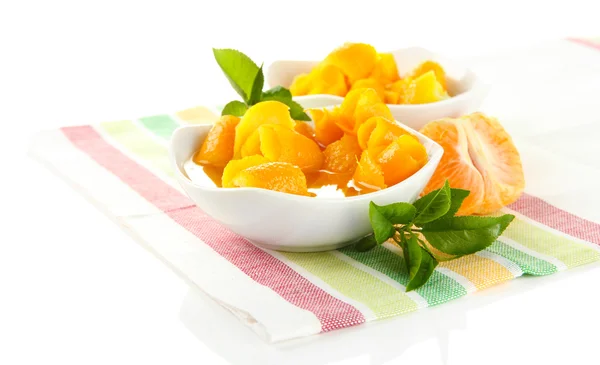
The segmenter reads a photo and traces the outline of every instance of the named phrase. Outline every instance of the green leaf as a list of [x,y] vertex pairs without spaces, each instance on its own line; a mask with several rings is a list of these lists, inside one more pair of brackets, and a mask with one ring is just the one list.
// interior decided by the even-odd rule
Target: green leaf
[[463,202],[470,193],[469,190],[450,188],[451,196],[451,202],[450,207],[447,213],[443,216],[438,219],[445,219],[452,218],[460,208]]
[[404,258],[406,262],[409,273],[409,277],[411,280],[415,278],[421,264],[422,258],[422,249],[418,242],[418,238],[412,233],[408,238],[404,237],[403,238],[404,243],[403,248]]
[[264,101],[273,100],[281,102],[289,106],[290,108],[290,114],[293,119],[299,121],[311,121],[311,119],[304,111],[303,107],[299,104],[292,100],[291,92],[287,89],[281,86],[277,86],[264,92],[263,92],[261,100]]
[[414,222],[417,225],[421,225],[435,220],[445,215],[449,211],[451,204],[451,191],[447,180],[441,189],[435,190],[424,196],[413,203],[416,208],[417,212]]
[[261,65],[254,79],[252,88],[250,96],[248,101],[248,105],[251,106],[261,101],[262,91],[264,84],[264,76],[262,68],[263,66]]
[[291,92],[287,89],[281,86],[277,86],[263,92],[262,95],[261,100],[264,101],[272,100],[279,101],[287,105],[288,102],[292,100]]
[[407,224],[411,222],[415,216],[416,212],[416,208],[412,204],[400,202],[401,203],[394,203],[387,205],[380,206],[372,203],[379,211],[385,218],[393,224]]
[[377,244],[381,244],[390,238],[394,236],[395,232],[395,228],[391,222],[378,210],[378,206],[372,202],[371,202],[369,206],[369,216],[371,224]]
[[213,49],[213,52],[215,59],[233,87],[246,103],[248,101],[252,92],[253,84],[259,70],[259,67],[247,56],[241,52],[233,49]]
[[225,105],[221,113],[221,115],[233,115],[239,117],[243,116],[247,110],[248,109],[247,105],[240,101],[234,100]]
[[357,242],[355,243],[354,248],[359,252],[365,252],[370,250],[375,247],[377,243],[373,234],[369,234],[361,239]]
[[496,217],[481,217],[471,216],[455,217],[447,219],[435,221],[423,226],[421,232],[430,244],[440,251],[447,254],[460,256],[474,253],[484,249],[491,245],[502,233],[515,217],[513,215],[508,214]]
[[311,121],[311,118],[304,112],[304,108],[299,104],[296,102],[292,100],[291,100],[285,104],[291,107],[290,108],[290,113],[292,118],[297,121]]
[[420,264],[413,278],[409,282],[406,288],[407,292],[417,289],[424,285],[428,280],[434,271],[438,263],[428,252],[419,247],[421,250],[421,259]]

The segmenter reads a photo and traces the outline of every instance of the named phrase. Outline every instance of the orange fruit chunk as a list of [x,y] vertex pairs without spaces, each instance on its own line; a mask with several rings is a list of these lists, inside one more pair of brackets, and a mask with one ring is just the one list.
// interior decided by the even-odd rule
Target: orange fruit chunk
[[381,83],[380,80],[372,78],[367,78],[365,79],[361,79],[352,84],[351,90],[369,88],[374,89],[381,100],[385,100],[385,89],[384,84]]
[[312,84],[310,89],[309,94],[328,94],[341,96],[345,96],[348,90],[344,73],[336,66],[329,64],[324,64],[314,69],[311,73]]
[[256,104],[249,108],[238,124],[235,130],[234,158],[241,158],[241,148],[249,137],[263,124],[272,124],[281,125],[290,129],[294,127],[295,122],[290,115],[288,106],[278,101],[265,101]]
[[390,120],[394,120],[393,116],[387,105],[382,102],[374,89],[365,89],[360,96],[356,104],[356,107],[354,111],[354,126],[353,131],[356,133],[361,124],[370,118],[375,116],[379,116]]
[[193,160],[196,164],[211,165],[221,167],[225,166],[232,158],[234,153],[234,147],[235,131],[240,119],[234,116],[227,115],[221,117],[213,126],[206,137],[199,151],[194,155]]
[[319,147],[316,142],[288,128],[278,125],[261,125],[258,130],[260,137],[260,150],[263,156],[269,160],[275,162],[286,162],[297,166],[304,171],[315,171],[320,169],[323,163],[323,155]]
[[399,79],[399,75],[396,63],[394,57],[391,53],[380,53],[377,58],[377,60],[373,71],[369,77],[379,80],[383,83],[390,83],[395,81]]
[[517,200],[524,190],[525,183],[521,160],[518,152],[510,136],[498,121],[481,113],[476,113],[454,119],[448,118],[428,123],[421,132],[441,145],[444,149],[444,154],[432,178],[423,192],[427,193],[442,186],[447,178],[451,187],[471,190],[457,214],[463,215],[476,214],[489,214]]
[[312,109],[307,110],[315,124],[315,137],[318,143],[324,146],[326,146],[341,138],[344,133],[336,123],[332,114],[333,113],[326,109]]
[[411,76],[412,78],[416,78],[423,75],[429,71],[433,71],[435,75],[437,80],[445,91],[446,89],[446,74],[442,66],[438,63],[434,61],[429,60],[422,63],[416,68],[412,71]]
[[359,162],[353,176],[354,182],[358,187],[367,191],[375,191],[383,189],[387,187],[384,180],[383,172],[380,166],[375,162],[371,152],[368,150],[363,151]]
[[372,72],[377,61],[377,53],[374,47],[370,45],[362,43],[347,43],[336,49],[327,56],[324,62],[328,64],[334,65],[340,69],[348,78],[351,84],[356,80],[368,77]]
[[411,100],[407,100],[412,104],[421,104],[435,102],[449,98],[448,94],[438,80],[434,71],[429,71],[413,80],[414,86],[414,94]]
[[348,135],[346,134],[339,140],[327,146],[323,153],[324,159],[323,169],[330,172],[339,173],[353,173],[357,164],[357,158],[361,155],[362,151],[355,136]]
[[261,155],[262,153],[260,149],[260,140],[258,130],[257,130],[252,133],[244,143],[241,148],[240,152],[240,156],[243,157],[255,155]]
[[373,120],[377,124],[368,137],[367,148],[372,149],[378,147],[385,147],[394,141],[399,137],[403,135],[410,134],[396,123],[387,119],[380,117],[372,117],[364,124],[371,124]]
[[309,93],[311,86],[311,78],[309,74],[298,74],[293,80],[290,86],[289,90],[293,96],[299,96],[306,95]]
[[391,91],[398,93],[397,97],[398,99],[397,104],[410,104],[414,96],[415,90],[415,85],[410,77],[408,77],[397,81],[393,83],[391,87]]
[[394,185],[404,180],[412,175],[427,163],[427,153],[425,147],[415,138],[411,135],[405,133],[394,141],[378,155],[376,161],[381,167],[385,183],[388,187]]
[[233,187],[253,187],[277,191],[285,193],[300,195],[308,195],[306,179],[300,168],[289,163],[281,162],[269,162],[246,168],[242,170],[233,178],[232,183]]
[[203,170],[207,177],[209,177],[214,184],[218,187],[222,187],[222,177],[224,169],[223,167],[219,167],[211,165],[207,165],[202,167]]
[[236,160],[232,160],[225,166],[222,177],[222,186],[226,188],[230,188],[235,187],[233,180],[237,175],[241,171],[247,168],[269,162],[265,157],[258,155],[254,156],[248,156],[241,159]]
[[371,135],[373,131],[376,128],[378,120],[382,117],[372,117],[359,126],[357,133],[357,137],[359,145],[365,151],[368,147],[368,142]]
[[303,121],[296,121],[295,124],[294,129],[297,133],[301,134],[310,139],[316,142],[315,133],[315,131],[311,124]]
[[400,94],[396,92],[390,90],[386,90],[384,93],[384,100],[386,104],[399,104],[400,102]]

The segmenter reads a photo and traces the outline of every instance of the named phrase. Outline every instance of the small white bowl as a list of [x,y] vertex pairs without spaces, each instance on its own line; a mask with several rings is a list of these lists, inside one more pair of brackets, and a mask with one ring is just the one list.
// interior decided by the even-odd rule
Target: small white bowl
[[403,127],[418,137],[428,152],[429,160],[426,165],[409,178],[391,187],[372,193],[353,197],[323,198],[306,197],[257,188],[222,188],[201,186],[191,181],[185,172],[184,165],[201,145],[212,125],[190,125],[178,128],[172,136],[170,150],[171,160],[175,170],[175,176],[185,191],[200,209],[234,232],[246,238],[257,246],[268,249],[295,252],[308,252],[332,250],[350,244],[371,232],[368,211],[370,200],[380,205],[398,202],[412,202],[419,196],[434,172],[443,154],[442,147],[423,135],[403,125]]
[[[407,74],[424,61],[431,60],[438,62],[446,70],[449,93],[454,96],[448,99],[434,103],[407,105],[387,104],[395,119],[416,130],[420,130],[427,122],[447,117],[457,117],[477,111],[490,89],[471,70],[448,59],[422,48],[415,47],[396,50],[391,52],[394,56],[401,78]],[[302,73],[308,73],[317,65],[319,61],[291,61],[281,60],[273,62],[269,67],[267,73],[267,82],[270,87],[279,85],[289,88],[295,76]],[[297,96],[293,99],[305,108],[319,108],[332,105],[340,105],[344,99],[339,96],[324,94]]]

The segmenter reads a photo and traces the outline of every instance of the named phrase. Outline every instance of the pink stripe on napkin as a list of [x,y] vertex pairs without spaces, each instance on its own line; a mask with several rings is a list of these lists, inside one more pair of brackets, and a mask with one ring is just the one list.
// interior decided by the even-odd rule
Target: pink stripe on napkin
[[332,296],[297,273],[288,266],[271,255],[253,245],[243,238],[226,229],[199,209],[185,196],[109,144],[90,126],[62,128],[62,132],[75,146],[123,181],[144,198],[160,209],[168,216],[197,237],[255,281],[270,288],[289,302],[301,308],[312,312],[320,321],[323,332],[351,326],[365,322],[365,318],[358,309]]
[[509,206],[509,208],[545,225],[571,236],[600,245],[600,224],[584,219],[556,207],[537,197],[526,194],[523,194],[519,200]]
[[566,38],[570,41],[576,43],[599,50],[600,50],[600,42],[594,42],[590,40],[586,39],[578,38]]

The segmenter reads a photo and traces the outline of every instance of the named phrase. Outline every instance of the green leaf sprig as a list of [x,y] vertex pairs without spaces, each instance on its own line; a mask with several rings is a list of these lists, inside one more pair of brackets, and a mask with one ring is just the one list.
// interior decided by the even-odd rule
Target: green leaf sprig
[[310,117],[305,113],[301,105],[292,100],[291,92],[287,89],[281,86],[277,86],[263,92],[264,81],[263,66],[259,67],[247,56],[241,52],[233,49],[213,49],[214,56],[218,64],[234,89],[241,97],[243,101],[234,100],[226,104],[222,111],[222,115],[232,115],[240,117],[244,115],[248,108],[253,105],[262,101],[275,100],[283,103],[290,107],[290,115],[294,120],[305,121],[311,121]]
[[356,243],[355,249],[362,252],[367,251],[391,238],[401,247],[408,272],[409,280],[406,290],[411,291],[423,286],[429,279],[439,262],[455,259],[483,250],[492,244],[503,232],[515,217],[509,214],[491,217],[471,216],[455,216],[464,200],[470,194],[468,190],[450,188],[447,180],[442,188],[431,192],[412,203],[396,203],[380,206],[371,201],[369,209],[369,217],[374,232]]

